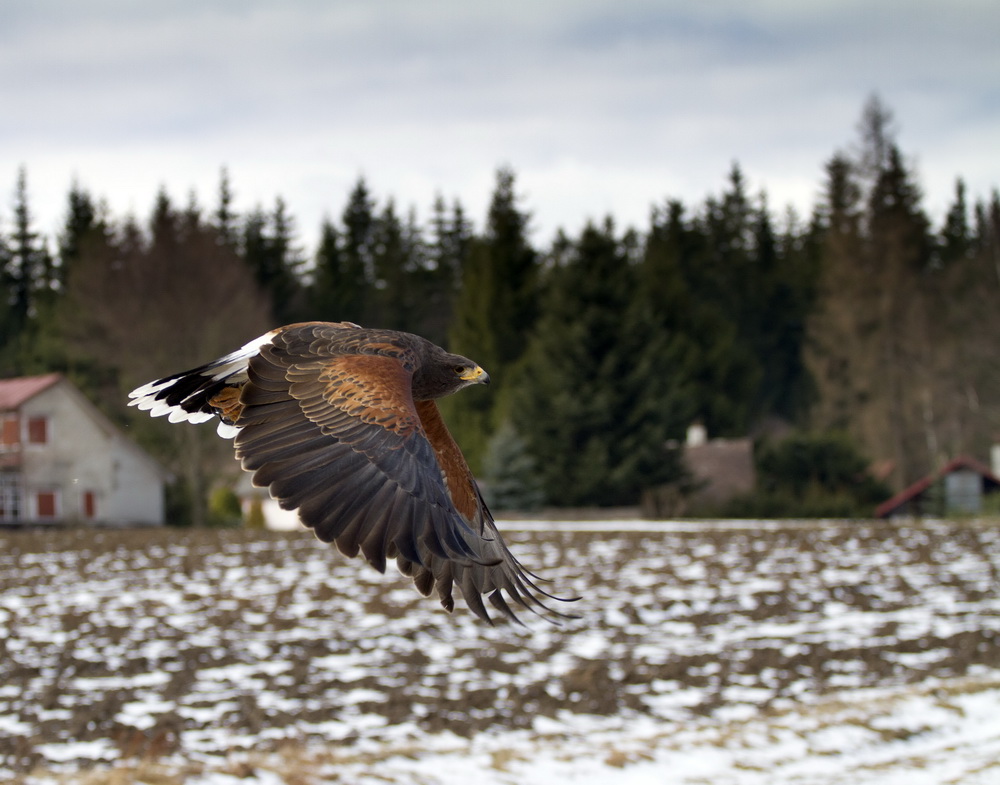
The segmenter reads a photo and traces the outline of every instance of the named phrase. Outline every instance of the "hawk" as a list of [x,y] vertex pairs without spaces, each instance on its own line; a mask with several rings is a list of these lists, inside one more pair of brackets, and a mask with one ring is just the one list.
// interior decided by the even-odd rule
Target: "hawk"
[[219,435],[233,439],[236,455],[256,486],[266,487],[284,509],[297,510],[300,520],[325,542],[332,542],[349,558],[360,554],[381,573],[390,558],[425,597],[435,590],[446,611],[454,609],[453,586],[457,586],[471,611],[493,624],[482,595],[507,618],[520,623],[511,605],[555,621],[568,616],[549,607],[539,596],[560,600],[537,586],[535,575],[524,569],[505,544],[462,454],[445,425],[435,400],[472,384],[489,384],[489,375],[472,360],[448,352],[417,334],[361,327],[352,323],[307,322],[281,327],[210,363],[145,384],[130,393],[130,405],[176,422],[203,422],[217,418]]

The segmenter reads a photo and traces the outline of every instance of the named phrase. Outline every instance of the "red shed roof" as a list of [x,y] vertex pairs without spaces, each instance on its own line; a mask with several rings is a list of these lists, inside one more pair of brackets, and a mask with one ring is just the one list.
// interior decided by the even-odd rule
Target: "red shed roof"
[[972,458],[965,456],[960,456],[953,459],[940,469],[915,483],[881,504],[876,509],[876,517],[880,518],[885,517],[902,505],[923,493],[937,480],[959,469],[967,469],[975,472],[996,485],[1000,485],[1000,478],[996,477],[987,466]]
[[25,402],[49,387],[61,379],[61,375],[57,373],[44,374],[46,375],[13,378],[0,380],[0,410],[16,410]]

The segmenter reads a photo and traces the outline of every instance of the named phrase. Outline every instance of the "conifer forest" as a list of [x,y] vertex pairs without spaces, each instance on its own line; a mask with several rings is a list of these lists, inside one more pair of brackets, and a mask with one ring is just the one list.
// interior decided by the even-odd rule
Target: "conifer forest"
[[816,204],[809,216],[774,209],[765,192],[751,191],[738,163],[720,174],[714,195],[695,205],[669,198],[652,205],[647,226],[620,227],[612,215],[540,247],[531,239],[531,206],[520,197],[515,169],[499,168],[487,216],[470,216],[460,203],[431,195],[427,217],[357,180],[340,215],[323,223],[316,248],[305,249],[298,238],[293,206],[282,200],[239,214],[231,207],[239,173],[221,172],[218,190],[204,206],[194,194],[182,204],[162,190],[146,217],[111,215],[98,194],[72,186],[58,236],[43,236],[32,217],[30,168],[18,171],[0,211],[0,377],[61,371],[172,472],[171,520],[201,523],[211,518],[210,492],[232,484],[239,469],[212,426],[176,427],[126,408],[127,392],[143,382],[205,362],[280,324],[308,320],[348,321],[415,332],[472,358],[489,371],[494,383],[441,401],[450,428],[498,507],[636,505],[646,490],[685,480],[678,448],[690,423],[700,420],[712,437],[754,436],[760,489],[744,509],[763,510],[761,494],[783,501],[797,515],[812,487],[816,514],[868,514],[880,495],[910,484],[959,454],[985,461],[1000,429],[1000,196],[966,193],[959,171],[946,216],[929,217],[911,151],[899,149],[889,109],[873,98],[861,112],[857,136],[817,165]]

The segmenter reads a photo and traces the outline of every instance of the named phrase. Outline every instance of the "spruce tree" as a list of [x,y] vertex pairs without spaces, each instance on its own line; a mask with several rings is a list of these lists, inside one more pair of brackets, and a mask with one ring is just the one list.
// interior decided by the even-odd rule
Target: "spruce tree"
[[[679,355],[678,377],[691,387],[698,402],[697,411],[685,411],[683,416],[701,419],[712,435],[744,435],[749,418],[751,399],[759,377],[759,365],[741,342],[732,270],[725,256],[725,242],[713,238],[706,225],[716,203],[709,199],[703,216],[689,220],[685,218],[683,205],[676,201],[668,203],[666,209],[654,211],[640,270],[641,283],[638,300],[646,311],[652,335],[656,341],[669,341]],[[654,352],[667,351],[663,345]]]
[[8,372],[22,373],[32,354],[31,345],[40,309],[50,303],[59,285],[56,267],[45,240],[35,228],[29,202],[26,168],[20,167],[16,183],[13,204],[13,226],[4,252],[2,283],[7,295],[3,314],[4,320],[0,362]]
[[505,168],[498,171],[496,183],[483,235],[473,239],[466,267],[462,272],[462,290],[456,306],[455,323],[452,333],[453,348],[459,352],[473,352],[497,374],[506,369],[522,355],[525,347],[525,337],[531,329],[537,312],[537,253],[530,244],[527,232],[529,216],[517,208],[514,171]]
[[518,209],[513,170],[499,169],[483,235],[471,239],[461,276],[461,290],[456,302],[449,343],[452,351],[472,357],[490,373],[493,383],[490,390],[475,390],[461,396],[452,396],[441,402],[443,412],[474,470],[478,470],[489,438],[505,416],[506,398],[511,372],[523,354],[537,314],[538,256],[528,238],[528,214]]
[[366,287],[356,293],[361,298],[356,304],[357,310],[362,316],[358,320],[366,326],[379,326],[375,324],[367,324],[371,316],[370,290],[374,277],[372,254],[374,239],[375,219],[374,215],[375,203],[363,178],[359,178],[350,195],[342,215],[342,244],[341,249],[342,265],[345,277],[351,281],[366,281]]
[[488,443],[483,463],[482,479],[484,497],[493,511],[504,510],[529,511],[538,509],[544,504],[545,498],[537,463],[528,450],[527,444],[508,419],[496,430]]
[[278,197],[272,214],[265,213],[259,207],[249,213],[244,220],[242,246],[242,255],[260,287],[271,298],[274,324],[284,324],[299,320],[304,306],[302,288],[300,278],[302,263],[301,253],[295,243],[294,222],[283,199]]
[[272,219],[273,234],[272,240],[275,268],[273,281],[269,287],[277,322],[285,324],[302,320],[303,294],[301,279],[304,262],[301,249],[297,244],[294,217],[289,213],[286,202],[280,196],[276,199]]
[[232,211],[233,194],[228,169],[224,166],[220,172],[220,178],[218,194],[218,204],[214,214],[214,225],[218,233],[219,241],[227,246],[236,247],[239,233],[238,226],[238,216]]
[[412,331],[418,328],[416,315],[419,307],[415,289],[417,278],[415,274],[416,265],[411,253],[413,249],[404,227],[397,215],[393,199],[389,199],[377,217],[372,227],[371,259],[374,287],[371,298],[371,308],[368,318],[371,324],[385,328]]
[[574,243],[563,264],[551,267],[548,273],[542,311],[517,380],[511,415],[513,424],[536,462],[549,503],[564,505],[616,505],[637,503],[642,490],[673,477],[677,468],[666,451],[666,441],[672,428],[680,427],[677,402],[667,390],[672,384],[668,370],[673,359],[670,352],[658,359],[663,366],[655,367],[656,359],[644,351],[648,341],[647,324],[630,313],[636,292],[635,268],[629,257],[626,238],[617,238],[610,220],[601,229],[589,224]]
[[453,298],[457,291],[471,238],[471,228],[460,203],[456,200],[453,204],[450,214],[443,198],[439,194],[434,201],[428,250],[428,267],[441,282],[441,288],[448,292],[448,299]]
[[6,376],[18,372],[12,355],[14,347],[13,339],[15,335],[14,302],[15,289],[11,266],[11,254],[8,239],[0,233],[0,376]]
[[10,238],[10,266],[14,288],[14,312],[19,328],[24,328],[35,311],[38,299],[52,289],[56,283],[53,260],[46,243],[34,226],[34,222],[29,203],[26,168],[22,167],[19,171],[14,195],[13,228]]
[[83,251],[83,247],[94,234],[102,230],[97,207],[91,195],[74,181],[69,193],[67,211],[62,231],[58,238],[59,278],[60,285],[64,285],[67,271],[80,257]]
[[65,299],[67,285],[77,266],[87,257],[104,254],[113,243],[113,231],[101,209],[86,190],[74,183],[69,192],[63,226],[56,239],[58,252],[53,282],[49,290],[37,299],[36,307],[37,313],[28,343],[21,357],[21,373],[61,372],[69,376],[77,386],[93,398],[98,398],[114,384],[114,373],[106,364],[95,363],[77,355],[68,348],[63,336],[63,322],[66,316]]
[[972,231],[969,224],[968,207],[966,197],[966,187],[964,181],[960,178],[956,181],[954,201],[948,210],[940,236],[939,245],[939,257],[941,265],[945,267],[964,259],[971,253],[973,244]]
[[760,205],[754,212],[752,229],[754,265],[753,281],[750,290],[755,294],[741,329],[760,367],[760,379],[750,411],[757,422],[773,416],[791,423],[803,418],[810,399],[811,385],[804,362],[806,320],[815,303],[818,256],[812,246],[804,244],[794,214],[790,212],[783,236],[776,232],[763,194]]
[[325,219],[321,227],[320,240],[315,259],[314,277],[309,290],[310,318],[327,321],[348,321],[359,323],[364,321],[363,305],[368,284],[359,268],[348,264],[341,247],[342,238],[331,219]]
[[442,197],[437,196],[433,204],[430,225],[426,233],[417,221],[415,213],[411,210],[404,232],[409,267],[408,282],[411,317],[409,322],[413,331],[442,346],[449,345],[449,332],[462,269],[467,255],[471,231],[460,204],[456,201],[450,211]]
[[165,187],[161,186],[156,195],[152,212],[148,223],[151,246],[157,250],[163,257],[168,259],[175,254],[180,241],[180,225],[181,217],[173,205]]

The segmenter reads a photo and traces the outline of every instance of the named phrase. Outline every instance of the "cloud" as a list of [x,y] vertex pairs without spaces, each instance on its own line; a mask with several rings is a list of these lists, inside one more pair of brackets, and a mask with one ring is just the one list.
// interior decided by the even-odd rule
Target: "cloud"
[[776,210],[789,201],[808,211],[818,189],[824,159],[850,142],[863,100],[876,90],[897,113],[902,147],[918,156],[930,204],[944,204],[956,174],[967,176],[972,195],[984,195],[1000,178],[1000,93],[1000,67],[993,38],[1000,27],[1000,6],[990,0],[945,5],[931,2],[680,2],[571,0],[541,3],[513,0],[500,6],[444,0],[397,0],[147,4],[106,0],[76,4],[39,0],[5,5],[0,43],[0,98],[9,120],[0,126],[0,185],[25,163],[38,214],[54,225],[73,174],[117,209],[146,213],[161,182],[180,198],[194,187],[204,201],[213,198],[220,165],[229,166],[242,208],[284,195],[306,234],[314,231],[324,213],[337,214],[354,179],[365,173],[377,195],[427,209],[436,191],[461,199],[477,221],[484,215],[495,167],[508,162],[517,171],[543,242],[560,224],[574,231],[586,218],[612,213],[623,223],[644,224],[650,205],[670,196],[694,202],[721,188],[732,160],[741,162],[754,188],[766,189]]

